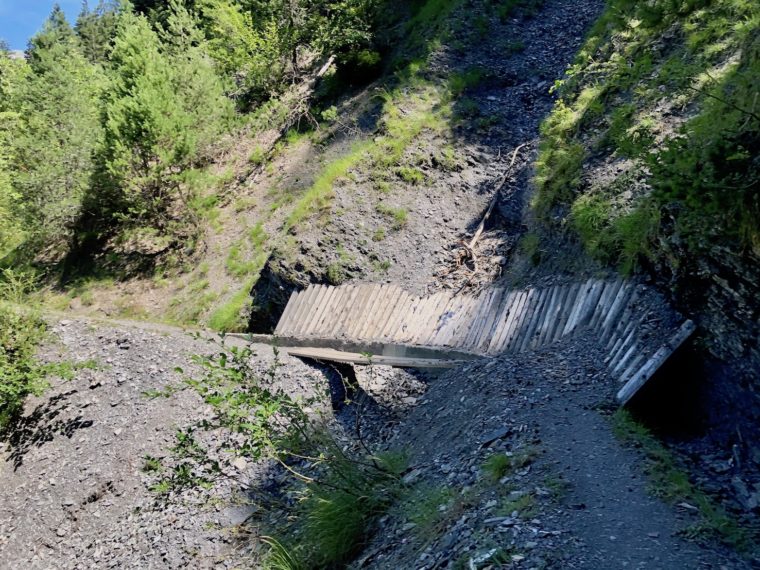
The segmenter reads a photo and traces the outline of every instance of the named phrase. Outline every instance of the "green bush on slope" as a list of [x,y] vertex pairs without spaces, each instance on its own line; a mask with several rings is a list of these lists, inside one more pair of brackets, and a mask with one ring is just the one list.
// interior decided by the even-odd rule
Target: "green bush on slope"
[[[665,238],[674,236],[691,254],[716,241],[728,241],[760,251],[760,199],[758,193],[760,166],[750,149],[758,147],[760,127],[756,101],[757,91],[760,8],[748,0],[660,0],[645,3],[628,0],[612,0],[588,37],[565,81],[557,83],[560,97],[549,117],[544,121],[535,178],[536,190],[532,206],[539,217],[550,224],[567,217],[590,253],[603,261],[620,265],[624,271],[633,270],[641,259],[654,259],[663,254]],[[600,156],[633,164],[628,175],[644,184],[627,184],[620,179],[599,188],[584,179],[587,166],[598,163]]]

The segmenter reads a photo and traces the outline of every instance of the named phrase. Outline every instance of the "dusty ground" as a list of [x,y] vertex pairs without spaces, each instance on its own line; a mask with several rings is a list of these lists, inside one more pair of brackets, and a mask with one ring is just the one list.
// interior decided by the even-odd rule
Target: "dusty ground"
[[[436,378],[420,379],[403,372],[358,370],[356,376],[373,401],[375,413],[369,435],[376,446],[409,449],[411,456],[410,486],[443,487],[464,498],[454,509],[443,509],[430,534],[418,536],[402,510],[385,517],[355,566],[377,568],[455,568],[471,559],[484,569],[493,550],[508,553],[503,568],[572,568],[602,570],[617,568],[752,568],[752,563],[718,547],[702,548],[678,535],[697,520],[693,512],[664,504],[648,495],[640,454],[624,447],[612,435],[606,408],[615,392],[593,343],[583,339],[524,356],[479,361]],[[164,501],[149,488],[156,476],[144,471],[145,456],[166,457],[176,429],[190,425],[209,412],[194,392],[182,389],[165,398],[153,393],[181,385],[176,366],[193,373],[187,357],[216,350],[214,344],[165,327],[70,320],[57,323],[43,354],[49,359],[94,360],[99,368],[80,370],[71,382],[56,382],[46,395],[30,400],[17,432],[3,445],[0,477],[0,567],[12,569],[115,568],[232,568],[253,566],[251,528],[244,523],[255,508],[242,491],[242,482],[275,483],[278,476],[256,465],[239,464],[231,475],[241,480],[217,484],[210,494],[187,490]],[[304,393],[329,381],[330,370],[284,356],[277,381],[294,393]],[[491,453],[518,454],[530,449],[531,461],[498,482],[484,483],[482,464]],[[505,500],[530,495],[534,504],[529,517],[502,511]],[[265,371],[272,363],[271,347],[256,346],[255,368]]]
[[[705,549],[679,535],[699,520],[691,509],[670,506],[650,496],[640,453],[625,447],[612,435],[609,411],[615,389],[600,360],[604,359],[591,339],[580,339],[522,357],[512,356],[471,364],[451,372],[433,383],[423,399],[402,424],[391,446],[410,444],[419,480],[429,487],[449,488],[457,499],[441,502],[434,535],[422,534],[403,512],[385,522],[368,548],[364,568],[468,568],[471,560],[480,568],[547,568],[607,570],[621,568],[661,569],[754,568],[753,563],[715,545]],[[532,461],[497,481],[486,481],[481,467],[491,454],[521,455],[527,451]],[[504,511],[505,502],[530,495],[532,507],[525,512]]]

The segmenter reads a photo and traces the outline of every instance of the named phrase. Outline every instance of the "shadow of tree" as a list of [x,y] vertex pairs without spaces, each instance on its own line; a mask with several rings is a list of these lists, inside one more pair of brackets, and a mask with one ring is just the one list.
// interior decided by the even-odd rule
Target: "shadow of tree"
[[41,447],[54,439],[57,434],[70,438],[80,429],[87,428],[93,425],[93,420],[85,419],[80,413],[73,417],[64,418],[58,417],[70,407],[69,397],[78,391],[72,390],[52,397],[38,406],[30,414],[19,417],[7,434],[7,440],[10,447],[9,461],[13,462],[15,471],[22,466],[24,458],[31,449]]

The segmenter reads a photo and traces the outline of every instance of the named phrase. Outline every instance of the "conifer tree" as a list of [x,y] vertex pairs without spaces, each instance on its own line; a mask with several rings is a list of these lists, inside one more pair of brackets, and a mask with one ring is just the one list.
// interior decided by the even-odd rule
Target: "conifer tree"
[[172,55],[171,45],[163,45],[158,35],[144,16],[129,12],[121,15],[111,57],[113,83],[104,100],[103,124],[105,131],[104,145],[100,155],[101,171],[98,199],[101,212],[110,212],[122,221],[145,223],[165,230],[168,208],[177,199],[180,186],[180,174],[199,160],[204,146],[223,126],[220,119],[229,107],[229,101],[224,97],[222,87],[201,47],[192,45],[196,32],[188,27],[187,19],[181,26],[178,22],[175,37],[178,44]]
[[116,32],[116,27],[119,10],[119,4],[113,0],[100,0],[94,9],[90,9],[87,0],[83,0],[82,9],[76,21],[75,30],[80,42],[82,52],[91,62],[105,64]]
[[67,237],[80,213],[82,198],[88,185],[92,169],[92,154],[101,137],[98,114],[98,97],[105,84],[103,75],[98,68],[89,63],[79,50],[74,34],[60,10],[56,7],[41,32],[30,41],[29,58],[30,72],[17,90],[16,111],[19,117],[12,137],[13,155],[13,185],[22,202],[25,225],[30,237],[44,242]]

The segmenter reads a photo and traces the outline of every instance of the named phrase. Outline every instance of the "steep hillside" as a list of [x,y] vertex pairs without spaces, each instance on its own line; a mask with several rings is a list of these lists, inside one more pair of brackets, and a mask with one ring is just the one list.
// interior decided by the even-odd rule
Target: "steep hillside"
[[748,457],[754,453],[746,444],[757,439],[760,354],[758,323],[758,192],[760,183],[758,155],[760,124],[756,106],[760,75],[758,26],[760,14],[756,3],[739,1],[642,2],[613,1],[589,34],[566,78],[556,84],[559,101],[543,124],[531,216],[530,247],[538,273],[550,273],[566,264],[568,247],[581,247],[600,263],[616,265],[625,273],[641,273],[667,291],[680,309],[700,324],[699,349],[693,353],[692,390],[698,393],[702,414],[725,445],[736,445]]

